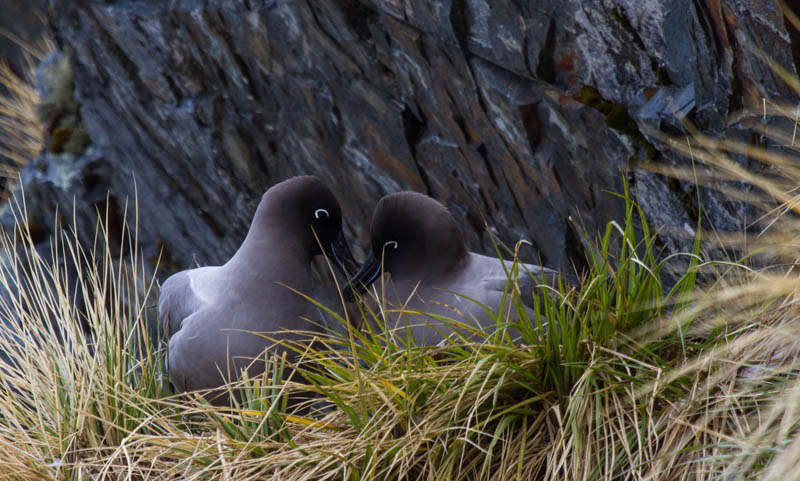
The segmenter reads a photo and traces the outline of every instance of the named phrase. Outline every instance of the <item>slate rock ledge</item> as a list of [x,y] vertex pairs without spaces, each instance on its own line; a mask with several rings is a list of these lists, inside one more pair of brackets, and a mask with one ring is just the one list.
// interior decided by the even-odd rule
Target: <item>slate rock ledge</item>
[[[750,112],[760,112],[762,98],[791,100],[793,93],[752,52],[754,46],[769,52],[787,70],[795,72],[790,33],[776,4],[759,0],[696,2],[687,0],[517,1],[506,0],[274,1],[243,0],[97,1],[50,0],[50,24],[60,48],[69,55],[80,113],[95,161],[75,164],[85,173],[83,192],[107,185],[114,205],[122,206],[138,192],[140,243],[152,263],[163,250],[161,277],[191,264],[194,255],[208,264],[224,262],[238,247],[262,191],[292,174],[313,173],[325,180],[340,197],[347,221],[346,234],[364,248],[373,204],[385,193],[407,188],[428,193],[445,203],[463,225],[471,250],[493,253],[482,219],[509,245],[524,237],[534,243],[523,258],[560,269],[580,260],[583,247],[573,219],[580,219],[588,232],[598,232],[610,219],[621,219],[624,205],[608,192],[622,192],[625,177],[670,251],[688,247],[679,233],[697,222],[692,188],[637,168],[645,160],[672,166],[685,162],[646,133],[648,128],[670,134],[681,134],[680,118],[689,120],[705,133],[748,139],[752,134],[742,120]],[[707,218],[721,230],[740,229],[748,215],[748,207],[704,188],[702,198]],[[94,227],[95,200],[79,204],[79,217]],[[28,208],[45,212],[64,196],[40,195],[41,202]],[[30,166],[48,171],[40,162],[64,162],[51,155]]]

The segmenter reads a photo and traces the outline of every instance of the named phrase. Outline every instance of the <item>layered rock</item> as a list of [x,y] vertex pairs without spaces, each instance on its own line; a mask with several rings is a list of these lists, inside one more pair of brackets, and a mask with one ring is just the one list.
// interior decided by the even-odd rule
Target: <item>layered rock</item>
[[[260,0],[91,1],[51,0],[50,19],[59,46],[70,54],[81,118],[103,165],[82,181],[94,188],[108,189],[116,206],[138,197],[140,242],[152,264],[161,255],[161,276],[189,265],[194,255],[213,265],[228,259],[243,238],[260,194],[272,184],[293,174],[312,173],[324,179],[340,197],[346,218],[346,233],[363,246],[373,205],[383,194],[407,188],[425,192],[444,202],[461,222],[471,250],[494,252],[483,222],[508,245],[524,237],[534,244],[523,257],[559,269],[582,259],[582,229],[591,234],[623,215],[623,203],[611,193],[622,192],[625,177],[670,251],[688,247],[681,235],[697,223],[698,210],[692,188],[636,168],[642,161],[673,165],[684,162],[652,133],[681,134],[684,120],[713,135],[751,135],[741,113],[761,107],[761,100],[795,96],[754,52],[759,48],[792,73],[791,43],[778,6],[757,0],[698,2],[683,0],[525,1],[494,0],[292,1]],[[704,215],[723,229],[740,229],[748,219],[747,206],[704,188]]]

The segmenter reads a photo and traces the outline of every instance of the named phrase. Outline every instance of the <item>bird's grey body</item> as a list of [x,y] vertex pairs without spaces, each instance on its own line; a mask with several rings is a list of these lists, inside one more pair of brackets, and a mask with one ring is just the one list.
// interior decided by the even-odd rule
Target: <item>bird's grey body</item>
[[[513,263],[467,251],[455,220],[446,208],[432,198],[414,192],[401,192],[386,196],[379,203],[373,216],[371,231],[372,252],[359,274],[354,277],[352,286],[374,280],[378,291],[393,312],[388,312],[388,328],[398,335],[413,334],[413,341],[418,345],[435,345],[453,334],[452,324],[437,320],[438,315],[464,324],[459,334],[473,340],[478,340],[496,331],[499,326],[491,317],[500,313],[501,324],[518,321],[517,303],[511,301],[509,278]],[[518,264],[517,284],[523,302],[522,306],[531,321],[535,320],[532,298],[534,286],[541,284],[556,286],[560,275],[557,271],[530,264]],[[389,273],[382,286],[378,271],[381,267],[380,257],[383,257],[382,270]],[[510,328],[509,335],[517,337],[518,333]],[[408,314],[408,311],[424,313],[423,315]],[[401,315],[397,311],[402,308],[407,314]],[[478,334],[473,330],[480,330],[485,334]]]
[[[384,287],[386,300],[392,310],[397,311],[401,308],[405,311],[425,313],[421,315],[394,312],[387,316],[391,321],[388,327],[397,334],[407,334],[406,328],[410,329],[415,345],[435,345],[451,334],[453,323],[439,321],[436,317],[443,317],[457,321],[465,326],[458,335],[478,341],[508,322],[518,322],[520,318],[517,312],[517,303],[512,301],[509,279],[499,259],[469,252],[461,264],[446,274],[432,276],[425,279],[405,276],[397,279],[389,275]],[[558,272],[535,265],[518,265],[519,273],[517,284],[523,301],[521,305],[531,322],[535,322],[535,315],[531,303],[534,286],[538,284],[556,285]],[[514,328],[508,328],[508,334],[513,338],[518,338],[519,334]],[[499,326],[487,312],[487,308],[494,315],[499,314]],[[504,261],[507,270],[512,268],[512,262]],[[478,334],[473,330],[479,330],[484,334]],[[534,277],[529,276],[525,269]]]
[[[321,253],[311,228],[317,221],[309,216],[323,208],[331,217],[331,225],[315,226],[320,242],[332,242],[341,238],[341,221],[338,203],[322,184],[313,177],[297,177],[273,187],[262,198],[247,236],[237,253],[222,266],[208,266],[179,272],[167,279],[160,289],[159,310],[165,332],[169,339],[168,356],[170,379],[177,388],[184,391],[214,389],[231,380],[237,379],[242,370],[247,369],[249,377],[264,371],[263,361],[266,348],[270,354],[285,352],[290,361],[297,357],[292,351],[277,345],[268,337],[285,343],[308,341],[324,329],[315,319],[320,319],[316,307],[291,289],[310,295],[315,288],[310,266],[313,256]],[[308,196],[302,192],[309,189],[323,192]]]

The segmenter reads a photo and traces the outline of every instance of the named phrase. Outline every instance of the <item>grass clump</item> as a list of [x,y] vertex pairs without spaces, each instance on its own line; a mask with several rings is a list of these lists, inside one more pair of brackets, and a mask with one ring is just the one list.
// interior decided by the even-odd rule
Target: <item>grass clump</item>
[[22,168],[41,151],[44,143],[45,128],[36,109],[41,100],[36,85],[36,66],[54,46],[49,39],[44,38],[30,44],[19,41],[20,46],[25,52],[27,61],[22,74],[18,74],[5,59],[0,59],[0,82],[6,91],[0,96],[0,131],[2,138],[0,145],[0,155],[8,161],[0,167],[0,177],[15,179]]
[[[522,274],[518,261],[511,268],[506,301],[495,319],[498,330],[432,347],[417,347],[385,331],[387,317],[405,313],[365,306],[361,312],[364,329],[327,336],[316,349],[304,349],[304,365],[294,367],[307,383],[281,381],[286,361],[272,360],[267,374],[240,382],[246,395],[230,408],[213,407],[192,396],[177,397],[167,393],[162,350],[151,341],[153,280],[146,278],[134,237],[126,233],[123,252],[112,252],[101,227],[91,252],[84,252],[74,234],[62,233],[53,247],[51,262],[37,252],[25,231],[2,240],[7,257],[0,268],[0,282],[10,293],[0,306],[0,350],[8,353],[0,396],[0,455],[19,479],[115,479],[126,475],[138,479],[261,479],[269,475],[290,479],[611,479],[640,476],[670,454],[685,458],[696,446],[664,451],[675,436],[673,418],[696,422],[686,411],[710,374],[700,370],[702,356],[717,349],[725,336],[693,341],[681,328],[650,339],[641,334],[650,326],[662,326],[702,296],[695,284],[700,265],[698,252],[690,254],[690,271],[667,291],[659,275],[666,261],[658,261],[654,238],[637,206],[629,200],[625,224],[611,223],[590,257],[590,270],[581,287],[540,285],[533,293],[521,292],[513,279]],[[293,393],[311,390],[320,396],[295,412],[288,400]],[[540,315],[528,318],[522,297],[531,295]],[[515,329],[524,341],[513,342],[506,329]],[[707,386],[705,400],[720,393]],[[689,455],[683,466],[698,462]]]
[[3,354],[3,385],[0,391],[0,425],[3,429],[2,442],[15,450],[0,450],[0,456],[29,460],[14,473],[20,480],[36,475],[55,478],[80,476],[82,459],[89,453],[107,452],[140,429],[160,410],[151,400],[161,398],[161,353],[154,348],[144,330],[146,301],[154,286],[140,277],[141,267],[137,260],[114,256],[100,231],[92,252],[84,252],[74,235],[63,232],[55,238],[50,252],[39,252],[23,224],[13,236],[4,233],[0,239],[3,255],[0,265],[0,280],[4,293],[0,302],[0,350]]
[[[164,348],[152,340],[155,285],[138,254],[135,225],[123,234],[122,250],[111,249],[101,223],[91,249],[84,249],[74,233],[60,232],[49,253],[37,250],[25,228],[1,238],[0,282],[7,293],[0,301],[0,351],[8,355],[0,363],[0,463],[10,479],[437,479],[472,480],[753,479],[781,475],[798,459],[796,410],[798,395],[796,303],[790,288],[797,281],[785,276],[782,284],[760,284],[752,280],[775,277],[740,264],[702,261],[699,237],[689,254],[685,275],[667,285],[663,273],[671,258],[660,260],[657,238],[640,210],[624,191],[627,208],[624,222],[609,224],[587,259],[589,269],[579,286],[542,284],[532,292],[522,292],[516,279],[525,272],[519,261],[511,266],[503,307],[494,315],[494,332],[469,331],[446,345],[420,347],[386,330],[394,316],[412,315],[377,301],[363,305],[357,319],[338,318],[344,326],[364,325],[322,337],[314,348],[292,346],[302,352],[302,365],[290,366],[283,359],[271,359],[266,374],[238,382],[245,395],[228,407],[213,407],[194,395],[172,396],[164,369]],[[297,407],[289,399],[310,390],[318,397]],[[284,370],[297,369],[292,381],[282,382]],[[705,289],[697,283],[702,276],[716,281]],[[529,317],[524,303],[534,303],[536,315]],[[464,321],[437,319],[464,329]],[[521,342],[510,339],[510,328],[520,334]]]
[[[389,309],[377,298],[360,313],[367,329],[329,340],[329,348],[311,353],[322,372],[305,372],[320,393],[338,408],[333,424],[353,426],[358,437],[351,444],[352,471],[345,472],[354,479],[584,479],[578,473],[592,473],[592,479],[608,479],[630,469],[632,456],[641,466],[647,464],[648,452],[661,433],[651,429],[654,418],[664,413],[669,403],[687,393],[690,383],[682,377],[672,384],[649,388],[682,359],[703,350],[705,342],[697,344],[682,337],[679,330],[649,341],[632,337],[647,326],[659,326],[700,294],[696,287],[697,271],[702,268],[698,253],[690,253],[689,272],[670,289],[666,289],[660,273],[669,260],[658,261],[654,238],[641,212],[625,193],[628,214],[623,225],[611,223],[590,257],[590,271],[579,289],[563,283],[556,287],[541,284],[534,293],[519,291],[516,276],[525,275],[519,262],[513,264],[503,306],[494,314],[498,331],[454,336],[454,343],[422,348],[386,330],[396,316],[417,314]],[[523,305],[523,296],[532,296],[537,315],[531,319]],[[508,327],[518,332],[523,342],[513,341],[507,334]],[[436,319],[464,328],[465,321]]]

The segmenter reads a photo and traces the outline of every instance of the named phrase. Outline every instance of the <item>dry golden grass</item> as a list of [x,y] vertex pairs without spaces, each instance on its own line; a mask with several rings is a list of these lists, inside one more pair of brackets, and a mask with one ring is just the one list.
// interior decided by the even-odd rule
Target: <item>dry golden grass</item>
[[43,149],[45,126],[41,124],[36,112],[36,107],[39,102],[39,94],[36,88],[35,70],[38,63],[54,46],[53,42],[45,38],[31,44],[20,42],[20,46],[25,52],[27,60],[25,70],[20,77],[4,59],[0,59],[0,82],[8,92],[4,95],[0,95],[0,150],[0,154],[8,159],[11,163],[7,165],[0,165],[0,176],[15,179],[20,169]]

